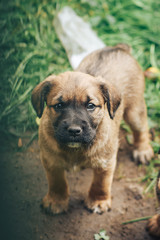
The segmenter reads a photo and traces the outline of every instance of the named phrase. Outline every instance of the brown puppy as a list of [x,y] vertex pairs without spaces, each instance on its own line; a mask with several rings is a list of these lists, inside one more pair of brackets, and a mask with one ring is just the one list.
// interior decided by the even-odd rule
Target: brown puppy
[[[160,237],[160,209],[159,207],[157,214],[155,215],[150,219],[149,220],[147,225],[147,229],[150,235],[157,237]],[[160,170],[157,178],[156,187],[156,193],[158,205],[160,208]]]
[[[34,89],[32,95],[32,104],[40,118],[42,115],[39,131],[39,139],[41,159],[46,172],[49,186],[48,194],[43,198],[43,207],[48,211],[54,213],[59,213],[67,210],[68,205],[69,191],[65,176],[65,170],[75,167],[91,167],[94,171],[94,175],[92,184],[86,202],[87,207],[95,212],[102,212],[111,208],[111,186],[116,163],[116,158],[118,147],[118,138],[120,122],[123,117],[133,130],[135,151],[133,153],[134,159],[139,162],[145,163],[151,159],[153,155],[153,151],[149,143],[146,108],[143,95],[144,89],[144,78],[142,70],[130,54],[128,45],[121,44],[114,47],[107,47],[101,50],[94,52],[84,59],[78,68],[75,72],[66,72],[57,76],[51,75]],[[44,102],[46,102],[46,106],[43,112]]]

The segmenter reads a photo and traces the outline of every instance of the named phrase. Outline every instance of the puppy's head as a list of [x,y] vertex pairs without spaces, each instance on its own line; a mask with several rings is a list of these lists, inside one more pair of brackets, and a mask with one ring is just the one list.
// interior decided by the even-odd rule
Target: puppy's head
[[49,77],[35,88],[32,93],[32,102],[33,106],[39,117],[43,115],[44,102],[46,102],[46,109],[45,113],[49,119],[52,124],[53,136],[56,139],[60,146],[73,148],[77,148],[89,146],[93,141],[96,136],[97,130],[104,117],[107,117],[113,119],[121,100],[120,95],[116,89],[109,83],[107,83],[100,77],[96,78],[87,74],[78,72],[67,72],[57,76],[53,75]]

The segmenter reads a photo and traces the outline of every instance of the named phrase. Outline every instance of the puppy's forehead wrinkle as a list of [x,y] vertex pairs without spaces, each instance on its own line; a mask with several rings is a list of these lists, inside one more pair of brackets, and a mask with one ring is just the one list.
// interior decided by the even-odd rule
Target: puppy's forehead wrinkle
[[75,87],[72,86],[68,87],[67,91],[64,90],[63,97],[63,101],[69,102],[68,101],[72,102],[76,104],[87,102],[88,99],[87,96],[91,99],[90,95],[89,97],[88,94],[88,88],[86,86],[82,87],[76,86],[78,87],[74,86]]
[[[50,104],[54,104],[58,102],[67,102],[75,100],[78,104],[88,102],[93,100],[95,103],[99,103],[100,100],[101,102],[101,95],[97,82],[100,82],[96,78],[84,73],[76,72],[67,72],[62,74],[61,74],[56,78],[55,82],[55,86],[51,91],[50,98],[49,98],[52,103]],[[63,96],[62,98],[60,97]]]

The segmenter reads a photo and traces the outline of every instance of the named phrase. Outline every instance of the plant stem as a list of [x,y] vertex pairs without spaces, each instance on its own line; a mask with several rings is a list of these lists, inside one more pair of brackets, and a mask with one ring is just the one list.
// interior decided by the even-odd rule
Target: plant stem
[[147,217],[138,218],[121,223],[123,224],[123,225],[136,222],[141,221],[147,220],[151,218],[153,216],[145,216]]

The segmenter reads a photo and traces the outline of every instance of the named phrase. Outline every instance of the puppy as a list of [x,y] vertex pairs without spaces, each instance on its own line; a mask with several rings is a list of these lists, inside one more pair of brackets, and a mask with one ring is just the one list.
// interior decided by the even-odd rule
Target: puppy
[[[147,229],[150,235],[157,237],[160,237],[160,212],[158,212],[156,215],[155,215],[150,219],[149,220],[147,225]],[[156,187],[156,192],[158,205],[160,208],[160,170],[157,178]],[[160,211],[160,209],[157,210],[159,210]]]
[[[133,154],[135,161],[142,163],[147,163],[153,156],[153,151],[149,143],[146,107],[143,95],[144,91],[144,78],[142,70],[134,59],[130,54],[130,49],[128,45],[120,44],[114,47],[108,47],[94,52],[84,59],[76,71],[63,73],[57,76],[51,75],[38,85],[32,92],[32,103],[34,108],[41,120],[39,130],[39,140],[41,160],[45,169],[48,181],[48,193],[44,198],[42,204],[46,211],[55,214],[60,213],[67,210],[68,206],[69,191],[65,175],[65,171],[75,167],[88,167],[93,169],[94,173],[93,180],[85,203],[88,209],[100,213],[111,209],[111,186],[115,169],[118,146],[118,138],[120,123],[123,117],[130,126],[133,131],[135,148]],[[44,110],[44,103],[47,104]]]

